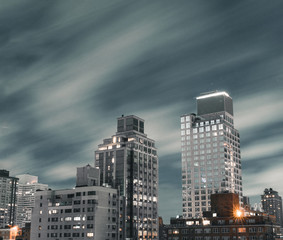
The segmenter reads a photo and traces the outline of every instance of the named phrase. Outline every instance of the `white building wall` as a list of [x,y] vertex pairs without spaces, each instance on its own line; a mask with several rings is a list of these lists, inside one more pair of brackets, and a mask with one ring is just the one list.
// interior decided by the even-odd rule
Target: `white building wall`
[[94,186],[87,187],[79,187],[74,189],[68,190],[44,191],[36,193],[35,206],[33,210],[31,232],[31,240],[72,239],[89,239],[106,239],[113,240],[117,238],[117,233],[118,229],[116,225],[118,214],[117,210],[118,202],[117,190],[109,188]]

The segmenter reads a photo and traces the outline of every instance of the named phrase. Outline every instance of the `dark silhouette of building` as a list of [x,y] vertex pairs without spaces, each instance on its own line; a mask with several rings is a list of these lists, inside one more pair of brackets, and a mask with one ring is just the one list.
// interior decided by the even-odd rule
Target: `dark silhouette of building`
[[246,210],[251,209],[250,201],[248,196],[243,196],[243,208],[248,209]]
[[212,194],[211,199],[211,211],[204,212],[202,218],[171,218],[170,225],[166,226],[167,238],[169,240],[232,240],[236,239],[249,240],[268,240],[275,239],[280,233],[280,226],[276,224],[276,220],[274,216],[270,216],[262,212],[250,211],[246,211],[239,207],[239,198],[237,194],[233,193],[221,193],[219,194]]
[[263,210],[267,213],[271,215],[274,215],[276,218],[277,223],[281,225],[283,228],[282,211],[282,200],[281,196],[279,196],[278,192],[274,190],[271,188],[268,189],[266,188],[263,195],[261,195],[261,201]]
[[165,228],[166,226],[163,222],[163,221],[162,217],[159,217],[159,233],[158,237],[159,235],[159,240],[166,240],[167,238],[167,233]]

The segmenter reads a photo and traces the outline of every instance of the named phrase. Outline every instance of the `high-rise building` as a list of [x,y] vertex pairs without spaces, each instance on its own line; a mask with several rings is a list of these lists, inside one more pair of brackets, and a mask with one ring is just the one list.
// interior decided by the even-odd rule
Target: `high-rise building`
[[98,150],[95,153],[95,166],[99,168],[101,172],[100,184],[107,184],[117,189],[120,195],[121,207],[119,227],[120,231],[119,235],[119,239],[157,239],[158,229],[158,159],[154,140],[148,138],[144,131],[144,120],[138,117],[132,115],[118,118],[117,133],[110,138],[104,139],[103,143],[98,146]]
[[283,227],[282,208],[282,200],[281,196],[279,196],[278,192],[274,190],[271,188],[268,189],[266,188],[263,195],[261,195],[261,201],[263,210],[267,213],[276,217],[276,222]]
[[89,165],[77,169],[77,183],[75,189],[55,190],[37,191],[35,195],[35,206],[33,210],[31,228],[31,240],[66,239],[92,240],[100,239],[117,240],[118,230],[117,224],[119,213],[119,204],[117,190],[110,187],[97,186],[95,180],[99,179],[99,171]]
[[19,227],[24,227],[26,223],[30,223],[31,221],[32,210],[34,206],[35,202],[35,192],[38,190],[47,190],[49,185],[38,183],[38,177],[36,176],[31,175],[27,174],[22,174],[24,175],[18,175],[16,176],[19,180],[17,198],[17,218],[16,222]]
[[9,171],[4,170],[0,170],[0,228],[3,228],[9,225],[13,226],[15,224],[16,216],[16,206],[17,200],[16,196],[18,184],[18,178],[13,177],[9,176]]
[[186,114],[181,116],[181,142],[182,164],[182,186],[183,218],[202,217],[202,212],[210,210],[210,194],[217,192],[227,192],[238,193],[242,204],[242,182],[241,165],[240,138],[238,130],[234,128],[233,106],[232,99],[226,92],[210,92],[197,97],[197,114]]

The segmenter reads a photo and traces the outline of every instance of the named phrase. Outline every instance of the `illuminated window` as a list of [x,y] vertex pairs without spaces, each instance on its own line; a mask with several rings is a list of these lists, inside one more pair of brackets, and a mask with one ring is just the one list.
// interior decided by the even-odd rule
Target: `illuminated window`
[[87,233],[87,237],[93,237],[95,235],[92,233]]

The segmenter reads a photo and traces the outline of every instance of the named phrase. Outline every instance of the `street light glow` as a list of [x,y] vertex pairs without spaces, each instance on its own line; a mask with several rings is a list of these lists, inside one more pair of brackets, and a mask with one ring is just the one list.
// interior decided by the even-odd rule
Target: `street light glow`
[[235,212],[235,216],[238,217],[238,218],[243,216],[243,212],[241,210],[237,209]]

